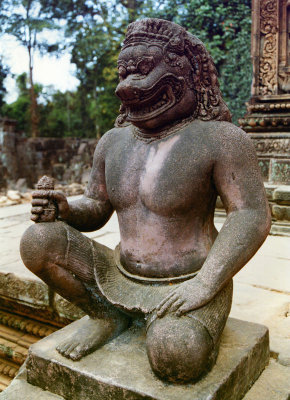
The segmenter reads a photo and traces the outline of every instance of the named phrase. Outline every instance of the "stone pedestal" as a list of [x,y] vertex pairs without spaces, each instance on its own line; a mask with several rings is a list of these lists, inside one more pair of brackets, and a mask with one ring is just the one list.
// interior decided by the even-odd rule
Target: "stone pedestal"
[[263,177],[266,182],[277,184],[290,184],[290,0],[252,0],[252,43],[251,48],[253,67],[253,79],[250,102],[247,106],[247,114],[239,122],[243,129],[249,133],[255,145]]
[[[264,326],[229,318],[223,335],[220,350],[216,365],[208,375],[196,384],[180,385],[167,384],[159,380],[152,372],[146,355],[144,327],[138,327],[134,326],[115,339],[92,354],[77,362],[68,360],[60,355],[55,349],[60,340],[71,333],[78,324],[82,324],[82,320],[77,321],[31,346],[29,356],[27,360],[27,382],[69,400],[90,400],[127,399],[134,400],[143,399],[174,400],[178,399],[189,400],[237,400],[241,399],[259,376],[267,364],[269,359],[268,329]],[[5,399],[12,400],[8,395]]]

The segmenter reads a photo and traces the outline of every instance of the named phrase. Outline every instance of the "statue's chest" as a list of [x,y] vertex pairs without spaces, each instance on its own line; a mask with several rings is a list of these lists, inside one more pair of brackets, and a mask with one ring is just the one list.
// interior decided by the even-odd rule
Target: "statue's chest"
[[125,150],[120,148],[113,151],[106,163],[106,181],[109,197],[115,209],[119,210],[133,206],[140,201],[147,209],[162,214],[183,212],[186,209],[192,207],[196,201],[200,201],[200,192],[208,191],[210,183],[211,166],[199,149],[194,150],[178,145],[179,136],[175,136],[168,140],[154,145],[147,146],[143,145],[133,149],[128,156]]

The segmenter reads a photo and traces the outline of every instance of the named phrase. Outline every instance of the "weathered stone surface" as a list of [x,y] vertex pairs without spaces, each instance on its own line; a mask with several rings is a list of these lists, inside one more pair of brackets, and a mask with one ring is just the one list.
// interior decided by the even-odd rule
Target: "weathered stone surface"
[[[37,277],[29,271],[24,268],[20,260],[19,247],[20,237],[26,227],[31,224],[24,213],[22,212],[31,206],[18,205],[10,211],[9,208],[1,209],[0,214],[1,247],[0,270],[0,297],[16,300],[24,304],[29,304],[35,307],[47,307],[49,304],[49,291],[47,286]],[[20,220],[23,224],[19,224]]]
[[290,186],[288,185],[282,185],[284,186],[280,186],[274,190],[273,195],[273,199],[282,204],[290,204]]
[[[290,353],[289,333],[290,329],[290,318],[286,306],[290,301],[289,295],[282,293],[283,288],[289,290],[289,267],[289,242],[287,238],[276,236],[269,236],[260,250],[249,263],[249,267],[244,268],[243,283],[239,283],[239,274],[235,279],[233,305],[231,316],[237,318],[267,325],[270,331],[270,347],[275,356],[282,360]],[[28,213],[30,208],[28,204],[0,208],[0,217],[7,223],[0,227],[1,240],[7,237],[8,226],[10,239],[7,243],[13,244],[9,249],[10,258],[7,262],[14,258],[17,252],[18,242],[21,234],[29,223]],[[94,237],[100,242],[112,248],[119,242],[118,223],[115,213],[106,226],[99,231],[87,235]],[[20,269],[14,272],[20,275],[27,271],[17,255]],[[276,391],[282,390],[281,382],[277,379],[271,382]],[[216,214],[215,223],[219,230],[224,221],[224,217],[217,218]],[[7,248],[6,244],[0,247],[1,260],[5,258]],[[269,395],[255,399],[250,400],[273,400]],[[20,400],[30,400],[30,396],[25,399],[22,395]],[[18,396],[13,398],[10,400],[18,400]],[[261,283],[263,287],[255,287]],[[265,263],[268,259],[267,266],[265,270]],[[275,274],[273,274],[273,265],[275,269]],[[41,316],[38,310],[37,316]],[[280,282],[285,283],[282,287]],[[42,400],[41,395],[37,398]]]
[[[0,392],[4,391],[11,383],[12,379],[16,376],[21,366],[27,357],[29,346],[49,334],[53,333],[56,329],[51,326],[37,322],[33,319],[31,319],[0,310]],[[15,396],[14,399],[18,400],[19,398]]]
[[266,191],[266,195],[269,200],[272,200],[273,198],[273,193],[274,191],[277,187],[277,185],[272,185],[268,183],[264,183],[265,191]]
[[290,221],[290,206],[278,205],[274,205],[272,208],[272,213],[275,219],[280,220]]
[[216,202],[216,208],[221,209],[225,208],[224,207],[224,206],[220,197],[221,196],[218,196]]
[[271,360],[269,365],[263,372],[259,378],[253,386],[246,395],[243,400],[289,400],[290,396],[290,368],[284,367],[279,364],[273,360]]
[[276,223],[272,223],[270,234],[273,235],[277,236],[281,236],[290,237],[290,223],[286,221],[277,221]]
[[36,279],[17,275],[14,273],[16,265],[12,263],[7,267],[12,269],[10,270],[14,272],[11,272],[6,269],[5,272],[3,269],[5,268],[0,266],[0,296],[8,298],[17,299],[19,302],[33,305],[35,307],[39,306],[43,307],[49,305],[49,298],[48,287],[44,284],[38,279]]
[[16,183],[15,185],[15,189],[21,192],[23,192],[27,191],[28,185],[27,187],[27,182],[26,178],[19,178]]
[[[84,320],[79,331],[58,346],[57,350],[67,358],[78,360],[95,349],[106,340],[125,330],[131,322],[130,313],[140,312],[148,315],[154,311],[158,316],[148,328],[146,340],[147,353],[151,368],[158,377],[167,382],[184,383],[196,381],[212,368],[217,356],[221,335],[230,311],[233,277],[255,253],[270,231],[271,219],[254,148],[247,135],[231,123],[231,114],[221,95],[215,66],[210,55],[201,41],[180,26],[170,21],[148,18],[131,23],[128,27],[117,64],[120,79],[115,92],[122,102],[114,129],[106,133],[96,147],[91,175],[83,198],[69,205],[65,196],[49,187],[44,188],[38,183],[33,194],[31,218],[35,223],[22,236],[20,249],[22,259],[27,268],[46,282],[52,290],[81,308],[91,319]],[[81,232],[99,230],[116,210],[121,233],[120,245],[115,252],[84,236]],[[220,230],[217,241],[213,220],[216,195],[226,201],[228,216],[225,229]],[[64,160],[59,157],[52,162],[59,180],[65,172]],[[81,154],[75,154],[72,160],[75,177],[81,176]]]
[[32,346],[27,362],[28,382],[49,390],[70,400],[88,399],[124,399],[193,400],[219,400],[236,400],[241,399],[266,366],[269,357],[268,340],[268,332],[266,327],[234,319],[229,319],[222,337],[220,352],[216,364],[210,373],[196,384],[178,385],[166,384],[157,379],[150,368],[145,349],[143,328],[131,328],[117,338],[77,363],[60,356],[55,348],[58,343],[64,336],[69,334],[77,325],[82,324],[82,320],[77,321],[63,329],[51,335]]
[[[290,183],[290,170],[289,161],[289,157],[288,155],[288,159],[279,159],[281,158],[271,160],[270,167],[271,172],[270,179],[272,182],[281,183],[279,184],[289,185]],[[289,155],[289,150],[288,153]]]
[[29,384],[26,380],[26,371],[25,366],[23,366],[16,378],[12,382],[8,388],[2,393],[0,395],[0,400],[17,400],[21,398],[21,400],[63,400],[63,397],[53,394],[47,391],[42,390],[42,389]]
[[273,183],[290,184],[290,168],[289,145],[290,141],[289,128],[290,123],[289,68],[289,46],[287,38],[288,33],[286,28],[289,17],[289,3],[285,0],[252,0],[252,39],[251,52],[253,64],[253,79],[251,91],[251,98],[247,105],[247,114],[239,122],[246,131],[254,134],[250,135],[255,145],[264,179]]
[[54,308],[60,317],[66,318],[70,320],[75,320],[80,318],[84,316],[85,314],[81,309],[69,302],[65,299],[56,293],[54,295],[54,303],[53,301]]
[[83,170],[91,167],[94,150],[97,140],[95,139],[84,139],[80,140],[75,138],[26,138],[14,132],[13,128],[3,131],[0,126],[0,131],[2,134],[2,140],[0,144],[0,171],[2,172],[0,180],[0,187],[8,187],[20,189],[27,186],[32,188],[42,174],[50,174],[60,181],[68,183],[76,181],[80,182]]

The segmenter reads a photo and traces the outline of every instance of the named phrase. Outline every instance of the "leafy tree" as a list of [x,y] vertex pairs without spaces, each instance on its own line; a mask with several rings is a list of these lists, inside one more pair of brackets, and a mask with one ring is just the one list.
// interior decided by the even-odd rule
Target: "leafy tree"
[[29,128],[29,117],[30,101],[30,97],[29,90],[27,86],[28,76],[27,78],[27,73],[23,73],[17,77],[16,82],[18,93],[18,97],[16,101],[10,104],[5,104],[2,109],[4,115],[12,119],[17,120],[17,130],[27,132]]
[[[111,0],[107,2],[103,0],[30,0],[2,0],[0,8],[5,4],[37,4],[41,11],[38,18],[33,19],[32,27],[36,27],[37,39],[42,29],[55,27],[55,21],[65,21],[66,37],[63,46],[71,51],[71,60],[77,66],[76,75],[81,82],[76,92],[55,92],[47,94],[37,85],[37,91],[42,99],[38,107],[38,122],[41,135],[48,136],[81,136],[93,137],[100,135],[112,127],[120,104],[114,93],[118,80],[116,62],[128,23],[141,17],[159,17],[174,21],[198,36],[206,45],[213,57],[220,75],[221,89],[236,121],[244,112],[244,103],[250,96],[251,67],[250,50],[251,5],[249,0],[242,2],[235,0],[161,0],[158,4],[152,0]],[[29,97],[24,92],[20,92],[19,99],[8,108],[11,117],[26,108]],[[39,38],[33,50],[41,48],[43,52],[55,50],[55,46],[51,46]],[[24,126],[28,110],[22,120],[21,126]],[[19,24],[21,33],[25,31],[24,25]]]
[[4,33],[13,35],[19,43],[26,47],[29,59],[29,82],[30,104],[30,127],[31,133],[34,137],[38,135],[38,129],[39,117],[37,111],[37,98],[33,78],[33,63],[35,50],[44,53],[50,53],[57,50],[57,43],[51,44],[39,34],[47,30],[57,29],[58,27],[52,17],[52,11],[49,6],[45,1],[29,0],[2,0],[0,6],[0,30]]
[[158,17],[174,21],[198,36],[205,44],[213,57],[219,73],[222,92],[233,114],[234,123],[244,112],[244,103],[250,96],[251,75],[250,42],[251,16],[251,1],[225,0],[163,0],[158,3],[151,1],[125,0],[112,0],[108,2],[102,2],[95,0],[88,1],[84,0],[77,2],[77,8],[73,8],[74,1],[67,0],[62,4],[58,6],[67,17],[67,36],[71,38],[72,62],[77,66],[77,76],[81,83],[78,92],[82,99],[81,104],[81,116],[85,135],[93,136],[97,133],[102,134],[112,126],[118,111],[119,102],[114,93],[118,80],[116,68],[116,62],[128,23],[141,17]]
[[52,93],[50,93],[46,98],[42,92],[42,97],[44,97],[44,101],[40,108],[40,129],[42,136],[53,137],[80,137],[84,136],[83,133],[80,109],[80,97],[77,91],[73,92],[68,91],[64,93],[56,91]]
[[[82,125],[80,115],[80,97],[77,91],[73,92],[68,91],[64,93],[55,90],[51,87],[44,87],[36,83],[34,86],[36,94],[39,100],[38,105],[39,129],[41,136],[48,137],[79,137],[83,136]],[[16,81],[18,92],[18,96],[15,102],[3,105],[3,112],[5,116],[18,121],[17,126],[17,130],[25,132],[29,129],[29,125],[30,95],[28,85],[28,77],[26,72],[17,77]]]
[[2,114],[2,110],[4,103],[5,105],[4,98],[7,92],[5,87],[4,85],[4,81],[7,76],[9,71],[7,67],[2,64],[2,60],[0,58],[0,115]]
[[71,50],[71,59],[77,68],[76,76],[81,81],[77,93],[80,98],[80,113],[83,129],[83,135],[92,137],[99,136],[112,127],[117,116],[120,103],[114,93],[118,82],[118,76],[116,66],[118,56],[128,23],[147,13],[151,13],[153,6],[153,1],[149,0],[144,1],[136,0],[113,0],[109,2],[93,0],[83,0],[79,1],[69,0],[58,2],[51,0],[51,8],[55,3],[55,17],[65,16],[66,22],[66,34]]
[[245,101],[249,99],[252,75],[252,67],[250,55],[251,43],[251,0],[215,0],[164,0],[163,5],[158,12],[158,16],[165,19],[171,20],[181,25],[201,39],[209,50],[215,62],[219,74],[222,93],[233,114],[233,121],[235,122],[245,113],[244,106]]

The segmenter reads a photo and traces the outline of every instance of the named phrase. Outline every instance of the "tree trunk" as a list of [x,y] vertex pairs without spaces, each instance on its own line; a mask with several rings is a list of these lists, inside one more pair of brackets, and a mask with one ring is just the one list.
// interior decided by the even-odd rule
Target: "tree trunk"
[[29,88],[30,94],[30,116],[31,136],[34,137],[38,137],[39,134],[38,129],[39,120],[37,110],[37,100],[34,88],[33,79],[33,66],[32,57],[31,46],[28,46],[29,62],[29,74],[30,90]]

